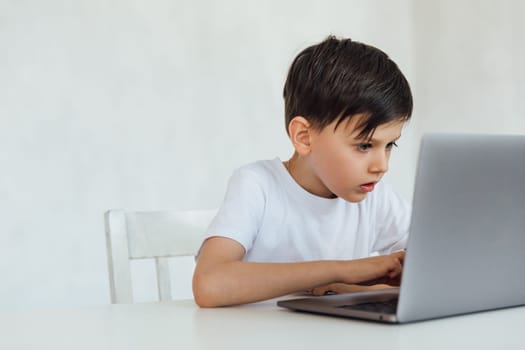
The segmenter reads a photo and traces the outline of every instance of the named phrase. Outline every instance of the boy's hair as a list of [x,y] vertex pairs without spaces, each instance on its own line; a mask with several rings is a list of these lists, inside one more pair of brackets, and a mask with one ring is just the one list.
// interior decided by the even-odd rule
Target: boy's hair
[[413,104],[411,90],[406,79],[395,63],[382,51],[374,47],[348,39],[338,39],[332,35],[319,44],[311,46],[300,52],[291,65],[284,87],[283,94],[285,102],[285,119],[287,132],[290,121],[297,116],[302,116],[308,120],[316,130],[321,130],[337,119],[336,128],[344,120],[351,118],[358,113],[366,115],[357,127],[360,132],[359,137],[370,138],[378,126],[396,120],[405,121],[411,118]]

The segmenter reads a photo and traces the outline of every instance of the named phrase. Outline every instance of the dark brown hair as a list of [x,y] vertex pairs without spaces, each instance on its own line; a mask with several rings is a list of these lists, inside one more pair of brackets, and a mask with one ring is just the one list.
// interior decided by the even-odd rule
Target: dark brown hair
[[297,116],[304,116],[316,129],[321,130],[337,119],[336,127],[344,120],[351,118],[358,113],[366,116],[357,127],[361,130],[359,136],[365,138],[370,137],[378,126],[396,120],[407,120],[411,117],[413,106],[412,96],[409,84],[397,65],[382,51],[374,47],[348,39],[338,39],[332,35],[319,44],[308,47],[297,55],[291,66],[284,86],[283,95],[285,103],[285,119],[287,132],[290,121]]

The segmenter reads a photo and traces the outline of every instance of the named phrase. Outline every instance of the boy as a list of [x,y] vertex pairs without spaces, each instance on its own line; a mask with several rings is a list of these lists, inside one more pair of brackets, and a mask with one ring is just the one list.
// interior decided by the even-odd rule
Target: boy
[[[284,88],[286,129],[294,148],[293,156],[283,163],[278,159],[257,162],[238,169],[230,179],[223,204],[210,226],[198,258],[193,280],[193,290],[196,303],[202,307],[225,306],[259,301],[302,291],[309,291],[315,295],[356,290],[355,284],[368,285],[379,283],[394,285],[399,283],[410,216],[408,204],[379,180],[387,172],[390,154],[412,112],[412,97],[409,84],[394,62],[383,52],[373,47],[347,39],[340,39],[330,36],[319,44],[306,48],[295,59],[290,68]],[[369,257],[374,251],[384,255]]]

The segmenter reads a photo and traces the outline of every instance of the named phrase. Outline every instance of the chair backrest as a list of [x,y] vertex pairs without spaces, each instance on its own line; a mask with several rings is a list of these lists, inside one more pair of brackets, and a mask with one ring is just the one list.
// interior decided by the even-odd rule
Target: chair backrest
[[155,259],[159,301],[172,300],[168,258],[184,256],[195,256],[199,249],[207,227],[218,210],[170,211],[140,211],[110,210],[105,213],[105,224],[108,265],[111,299],[111,303],[133,303],[133,295],[131,278],[130,259],[143,259],[148,258]]

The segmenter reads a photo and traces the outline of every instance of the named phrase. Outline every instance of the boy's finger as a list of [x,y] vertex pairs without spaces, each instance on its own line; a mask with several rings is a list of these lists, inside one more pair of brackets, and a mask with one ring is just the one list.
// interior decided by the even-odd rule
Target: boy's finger
[[397,251],[391,254],[393,256],[397,258],[402,265],[404,263],[405,253],[407,251],[403,250],[400,250],[402,251]]

